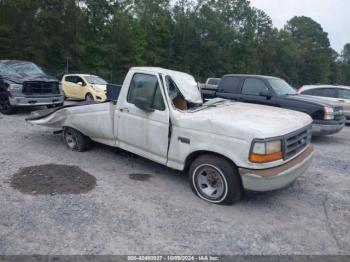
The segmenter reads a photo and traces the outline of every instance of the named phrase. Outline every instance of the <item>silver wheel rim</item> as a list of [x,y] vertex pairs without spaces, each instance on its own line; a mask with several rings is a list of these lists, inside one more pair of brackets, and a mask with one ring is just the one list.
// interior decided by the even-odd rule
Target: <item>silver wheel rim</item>
[[216,203],[221,201],[226,198],[227,192],[227,182],[221,170],[211,165],[205,164],[205,165],[198,166],[194,172],[193,180],[195,188],[198,193],[200,197],[208,201]]
[[65,135],[65,139],[68,146],[70,148],[74,149],[76,147],[77,143],[75,136],[70,132],[68,130]]

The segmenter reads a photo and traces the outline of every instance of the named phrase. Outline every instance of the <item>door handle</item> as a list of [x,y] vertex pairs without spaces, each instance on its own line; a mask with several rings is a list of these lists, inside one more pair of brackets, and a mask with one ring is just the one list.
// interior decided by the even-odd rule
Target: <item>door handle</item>
[[129,113],[130,112],[128,108],[120,108],[119,111],[122,112]]
[[337,100],[340,102],[345,103],[345,100]]

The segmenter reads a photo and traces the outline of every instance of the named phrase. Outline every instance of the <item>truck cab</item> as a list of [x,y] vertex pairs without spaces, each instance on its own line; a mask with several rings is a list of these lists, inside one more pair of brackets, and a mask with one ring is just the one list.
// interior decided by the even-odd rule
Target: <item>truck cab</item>
[[72,106],[35,113],[26,120],[33,124],[46,126],[63,130],[63,140],[69,149],[83,151],[89,148],[91,140],[126,150],[174,169],[188,172],[191,187],[195,194],[206,201],[217,204],[233,204],[241,199],[244,190],[265,191],[278,189],[288,185],[304,172],[310,166],[313,154],[313,148],[311,144],[311,118],[306,114],[288,110],[218,99],[203,103],[196,81],[192,76],[185,73],[160,68],[146,67],[130,68],[119,93],[107,90],[107,102],[103,103]]

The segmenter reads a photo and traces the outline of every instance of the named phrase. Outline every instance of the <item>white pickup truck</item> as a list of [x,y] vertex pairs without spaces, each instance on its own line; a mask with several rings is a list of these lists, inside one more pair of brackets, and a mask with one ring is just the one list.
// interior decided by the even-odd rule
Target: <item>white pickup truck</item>
[[108,99],[105,103],[63,107],[34,113],[27,121],[34,124],[63,129],[63,140],[70,149],[77,151],[87,150],[91,140],[112,146],[121,148],[174,169],[188,172],[192,189],[201,199],[218,204],[233,204],[241,199],[244,189],[256,191],[268,191],[281,188],[291,183],[309,167],[313,154],[313,148],[310,143],[312,119],[307,115],[299,112],[258,105],[235,102],[221,99],[213,100],[203,104],[201,95],[195,79],[188,74],[159,68],[142,67],[130,69],[118,95],[108,91]]

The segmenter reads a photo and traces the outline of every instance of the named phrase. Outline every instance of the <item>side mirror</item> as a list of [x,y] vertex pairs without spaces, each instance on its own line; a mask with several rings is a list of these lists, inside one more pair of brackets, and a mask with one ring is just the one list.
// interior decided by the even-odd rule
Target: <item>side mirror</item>
[[77,85],[83,86],[83,82],[78,82]]
[[266,99],[270,99],[272,96],[269,91],[265,90],[266,91],[261,91],[259,94],[259,96],[265,97]]
[[153,110],[150,106],[150,103],[146,98],[142,97],[137,97],[134,102],[136,107],[144,111],[149,112],[154,112],[154,108]]

